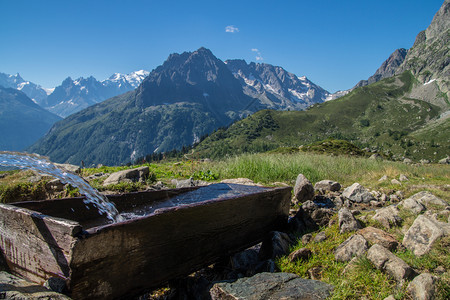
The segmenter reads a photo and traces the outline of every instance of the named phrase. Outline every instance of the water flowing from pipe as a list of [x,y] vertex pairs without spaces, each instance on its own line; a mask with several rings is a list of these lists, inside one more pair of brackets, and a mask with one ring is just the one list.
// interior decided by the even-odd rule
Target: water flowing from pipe
[[74,174],[65,171],[59,168],[48,160],[47,158],[36,154],[30,154],[18,152],[8,152],[0,151],[0,165],[10,167],[14,167],[22,169],[28,169],[35,170],[43,174],[57,178],[64,184],[68,183],[72,186],[78,188],[80,194],[84,194],[86,198],[83,202],[87,203],[91,203],[98,209],[100,214],[106,214],[107,218],[113,222],[118,222],[123,221],[123,217],[119,215],[118,211],[114,205],[107,198],[92,187],[82,178]]

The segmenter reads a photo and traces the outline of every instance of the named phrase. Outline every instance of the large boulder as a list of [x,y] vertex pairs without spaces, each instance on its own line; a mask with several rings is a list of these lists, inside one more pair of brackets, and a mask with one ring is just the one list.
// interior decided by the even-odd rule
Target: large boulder
[[396,238],[392,235],[380,229],[373,227],[369,226],[358,231],[357,233],[363,236],[366,240],[372,244],[379,244],[391,251],[395,250],[398,246],[398,242]]
[[222,282],[214,284],[210,291],[212,300],[221,300],[242,299],[249,300],[272,299],[289,299],[293,300],[308,299],[316,299],[314,300],[326,299],[333,292],[333,286],[320,281],[305,279],[301,278],[294,274],[288,273],[260,273],[251,277],[238,279],[236,282]]
[[362,226],[358,220],[354,217],[351,211],[347,208],[341,208],[338,213],[338,214],[340,233],[350,232],[351,231],[355,231],[362,228]]
[[74,173],[72,174],[77,174],[81,173],[81,167],[75,165],[69,164],[64,164],[54,163],[57,167],[67,172]]
[[402,283],[406,280],[411,279],[415,274],[414,270],[405,262],[401,259],[379,244],[375,244],[368,250],[367,257],[375,266],[376,268],[385,272],[396,280],[397,282]]
[[357,257],[365,253],[368,248],[368,244],[364,237],[358,234],[354,234],[336,248],[334,254],[337,261],[345,262],[350,261],[353,257]]
[[428,273],[422,273],[413,279],[408,286],[407,290],[410,294],[414,300],[426,300],[435,299],[437,286],[438,278]]
[[321,207],[316,203],[312,201],[308,200],[302,204],[296,215],[289,220],[290,229],[299,233],[303,233],[316,230],[320,227],[327,225],[329,221],[334,214],[334,211],[330,208]]
[[399,226],[403,220],[402,219],[399,214],[400,213],[397,207],[396,207],[392,205],[387,207],[379,209],[376,213],[372,218],[373,220],[377,221],[382,224],[385,228],[389,229],[393,226]]
[[402,244],[407,248],[413,252],[416,256],[420,256],[425,254],[429,252],[434,242],[441,237],[450,233],[450,226],[448,223],[440,222],[429,217],[424,215],[419,215],[415,220],[411,227],[409,228],[404,237]]
[[399,203],[398,204],[399,207],[410,211],[415,214],[419,214],[424,211],[426,210],[425,206],[423,205],[413,198],[408,198],[404,200],[403,200]]
[[314,188],[310,181],[302,174],[299,174],[296,180],[296,182],[294,188],[294,195],[298,201],[302,203],[308,200],[309,200],[313,199],[314,195]]
[[323,180],[318,182],[314,185],[314,189],[316,190],[329,191],[338,191],[341,189],[341,185],[337,182],[329,180]]
[[414,200],[428,208],[431,208],[432,206],[436,207],[441,208],[447,207],[449,204],[445,201],[437,197],[431,193],[427,191],[422,191],[420,192],[415,194],[408,199],[410,199]]
[[360,203],[370,203],[370,201],[374,201],[376,200],[374,196],[364,187],[358,183],[355,183],[345,189],[344,190],[342,194],[343,197],[353,202]]
[[149,174],[149,167],[147,166],[143,166],[145,167],[141,167],[134,169],[124,170],[113,173],[104,181],[103,185],[106,186],[112,184],[117,184],[123,182],[128,182],[128,183],[141,181],[145,181]]

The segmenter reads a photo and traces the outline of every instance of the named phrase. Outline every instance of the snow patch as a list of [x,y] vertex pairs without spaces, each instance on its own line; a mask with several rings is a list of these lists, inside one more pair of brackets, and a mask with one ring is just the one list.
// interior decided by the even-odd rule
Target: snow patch
[[423,84],[423,85],[427,85],[437,80],[435,79],[431,79],[431,80]]

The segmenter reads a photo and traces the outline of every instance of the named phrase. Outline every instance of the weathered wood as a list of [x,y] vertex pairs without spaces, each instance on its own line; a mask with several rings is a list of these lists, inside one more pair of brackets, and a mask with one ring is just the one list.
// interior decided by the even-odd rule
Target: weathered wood
[[[261,241],[269,231],[279,229],[286,225],[290,202],[291,188],[270,188],[251,191],[245,195],[213,199],[176,207],[162,208],[148,215],[113,224],[104,223],[100,226],[88,228],[82,231],[77,222],[63,221],[37,214],[51,231],[54,242],[42,237],[42,230],[36,229],[36,221],[31,218],[30,210],[11,206],[0,206],[0,227],[11,226],[11,230],[1,229],[2,243],[2,250],[8,253],[7,260],[13,258],[15,271],[20,274],[28,272],[29,263],[22,266],[14,252],[27,254],[30,260],[37,258],[45,268],[54,268],[62,258],[69,266],[60,274],[45,274],[31,270],[38,277],[58,276],[66,279],[73,299],[107,299],[135,294],[160,285],[169,280],[187,274],[211,263],[221,257],[244,249]],[[182,194],[193,189],[176,189],[160,193],[150,192],[114,197],[114,201],[122,212],[138,207],[145,207],[148,203]],[[60,217],[61,213],[49,203],[41,203],[41,211],[51,211]],[[88,211],[82,203],[82,199],[78,199],[79,203],[72,202],[78,209]],[[17,246],[26,241],[31,249],[25,251]],[[62,255],[52,256],[51,249],[58,248]],[[85,216],[73,218],[83,219],[84,223],[93,223]],[[13,239],[3,242],[4,236],[16,235]],[[205,188],[197,190],[197,195],[209,190]],[[64,202],[53,202],[53,205],[62,207]],[[61,208],[63,215],[69,215],[69,210]],[[39,203],[27,205],[39,209]],[[44,255],[38,255],[32,251],[43,251]],[[14,218],[15,222],[7,222],[6,218]],[[45,258],[51,261],[46,263]]]
[[5,204],[0,204],[0,247],[7,262],[9,268],[15,272],[33,281],[41,283],[45,281],[45,278],[56,276],[66,279],[70,277],[70,269],[69,264],[71,252],[77,239],[76,236],[81,232],[82,228],[77,222],[46,216],[30,210]]

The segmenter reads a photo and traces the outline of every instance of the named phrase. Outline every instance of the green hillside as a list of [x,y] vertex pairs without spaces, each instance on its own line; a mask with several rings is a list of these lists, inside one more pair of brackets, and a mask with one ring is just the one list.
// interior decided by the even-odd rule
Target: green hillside
[[[296,147],[329,138],[348,140],[361,147],[375,148],[387,155],[396,158],[406,157],[418,160],[424,158],[435,161],[449,154],[449,133],[443,129],[448,128],[449,120],[438,120],[445,109],[425,101],[408,97],[414,88],[421,85],[410,72],[407,71],[401,74],[355,90],[342,98],[316,105],[305,111],[281,111],[263,110],[247,118],[235,123],[227,129],[220,129],[200,143],[195,149],[201,156],[214,158],[248,152],[262,152],[280,147]],[[443,96],[436,94],[436,98]]]

